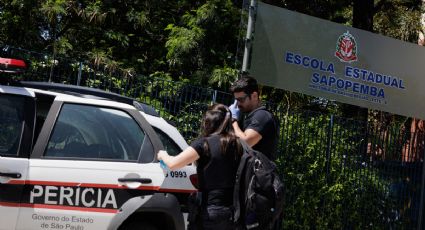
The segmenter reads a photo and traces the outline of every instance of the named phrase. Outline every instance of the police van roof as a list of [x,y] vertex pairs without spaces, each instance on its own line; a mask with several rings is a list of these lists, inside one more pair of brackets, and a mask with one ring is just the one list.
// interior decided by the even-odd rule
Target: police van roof
[[132,105],[136,107],[139,110],[149,115],[159,117],[159,115],[154,108],[150,106],[140,102],[136,101],[132,98],[124,96],[114,93],[105,91],[98,89],[80,86],[62,84],[58,83],[44,82],[22,81],[19,81],[18,86],[44,90],[48,91],[52,91],[59,92],[76,96],[100,99],[108,99],[114,101]]

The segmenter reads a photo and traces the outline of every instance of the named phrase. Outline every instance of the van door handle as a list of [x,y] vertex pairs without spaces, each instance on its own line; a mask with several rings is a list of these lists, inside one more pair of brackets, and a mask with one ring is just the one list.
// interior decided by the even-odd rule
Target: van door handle
[[21,178],[22,175],[19,173],[6,173],[0,172],[0,176],[3,177],[17,178]]
[[149,178],[118,178],[118,181],[123,183],[128,182],[138,182],[143,184],[147,184],[152,183],[152,180]]

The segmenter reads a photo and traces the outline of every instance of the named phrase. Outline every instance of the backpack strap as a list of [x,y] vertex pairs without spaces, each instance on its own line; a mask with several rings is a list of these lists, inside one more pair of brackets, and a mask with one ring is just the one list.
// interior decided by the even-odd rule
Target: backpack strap
[[244,153],[241,158],[236,175],[235,182],[235,184],[233,196],[233,203],[235,211],[234,214],[234,220],[237,221],[240,219],[241,213],[241,202],[240,198],[241,186],[241,180],[243,180],[243,171],[244,171],[247,160],[249,158],[248,154],[246,154]]
[[244,172],[246,167],[247,161],[250,157],[249,152],[250,149],[252,149],[244,140],[240,139],[239,140],[243,149],[243,153],[240,160],[236,174],[234,190],[233,196],[234,216],[234,221],[237,222],[240,220],[241,214],[241,185],[242,187],[241,182],[244,178]]
[[257,108],[248,113],[247,117],[248,116],[249,116],[260,110],[267,110],[268,111],[265,106],[261,106]]
[[253,150],[251,146],[250,147],[246,141],[241,139],[240,137],[239,139],[240,143],[245,153],[245,151]]

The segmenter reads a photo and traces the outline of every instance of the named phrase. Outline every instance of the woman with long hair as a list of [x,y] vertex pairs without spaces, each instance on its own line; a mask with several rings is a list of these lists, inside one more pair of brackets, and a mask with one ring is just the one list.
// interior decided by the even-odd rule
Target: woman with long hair
[[161,160],[172,170],[180,168],[190,163],[197,161],[197,172],[198,176],[200,197],[202,197],[200,214],[201,222],[201,229],[207,230],[218,229],[229,230],[234,228],[232,217],[233,217],[232,205],[233,203],[233,190],[237,168],[242,152],[242,147],[237,136],[235,134],[232,125],[232,117],[230,111],[227,106],[220,104],[215,104],[210,107],[204,115],[201,126],[201,133],[200,137],[192,142],[191,145],[177,156],[169,156],[166,151],[158,151],[158,160]]

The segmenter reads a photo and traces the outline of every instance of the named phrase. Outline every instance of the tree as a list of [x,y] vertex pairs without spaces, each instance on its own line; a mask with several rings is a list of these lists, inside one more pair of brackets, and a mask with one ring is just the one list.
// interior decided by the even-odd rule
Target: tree
[[238,37],[238,29],[234,30],[235,25],[239,25],[240,17],[240,11],[230,0],[210,0],[201,5],[195,10],[191,12],[186,12],[179,24],[169,24],[166,30],[170,31],[166,44],[167,52],[167,60],[175,75],[186,77],[190,77],[193,81],[206,85],[211,77],[210,83],[224,86],[235,79],[236,73],[230,65],[234,60]]
[[4,0],[0,0],[0,44],[21,47],[34,47],[35,51],[39,49],[44,40],[42,36],[44,34],[39,30],[45,26],[40,10],[41,6],[40,1],[34,0],[18,0],[14,1]]

